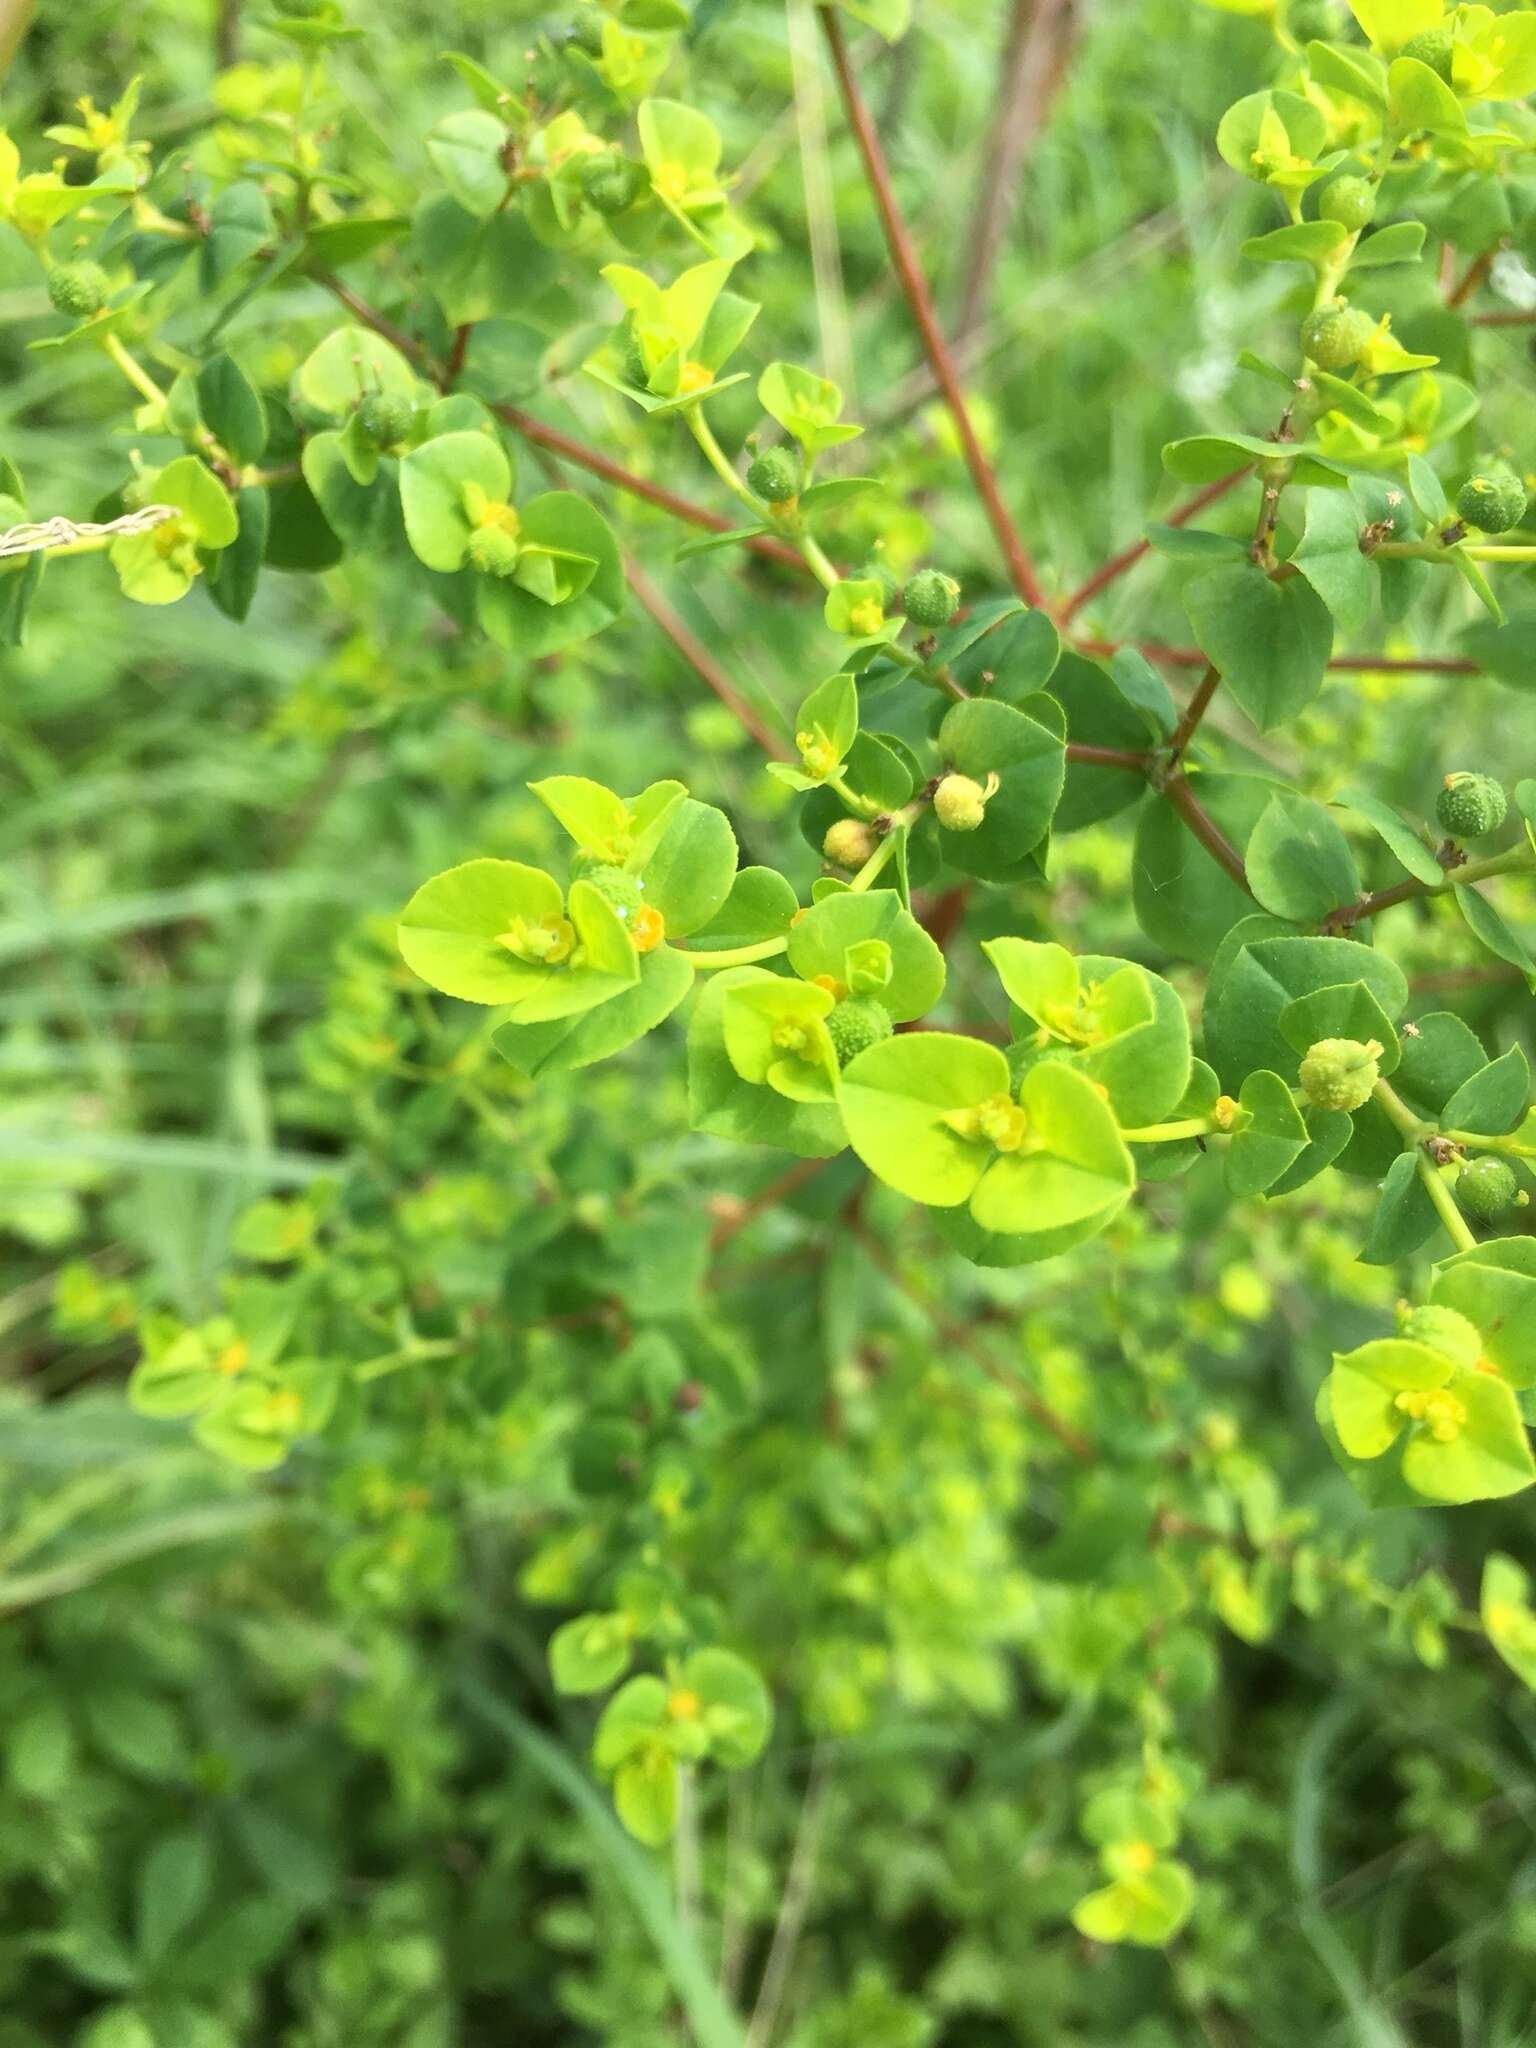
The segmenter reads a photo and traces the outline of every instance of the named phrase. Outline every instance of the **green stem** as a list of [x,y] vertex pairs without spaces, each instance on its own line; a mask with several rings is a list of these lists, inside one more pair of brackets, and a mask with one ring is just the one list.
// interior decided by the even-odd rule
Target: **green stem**
[[1385,1080],[1377,1080],[1372,1092],[1373,1098],[1408,1144],[1417,1145],[1422,1138],[1432,1132],[1434,1127],[1418,1118],[1414,1114]]
[[757,521],[766,521],[767,509],[739,475],[721,447],[700,406],[691,406],[683,413],[689,428],[704,455],[729,490],[741,500]]
[[1416,1163],[1419,1177],[1457,1251],[1467,1251],[1476,1248],[1477,1238],[1458,1208],[1451,1193],[1427,1153],[1421,1149],[1417,1151]]
[[48,560],[100,551],[111,546],[112,542],[121,536],[114,534],[103,534],[82,537],[39,550]]
[[1441,1134],[1450,1141],[1465,1148],[1478,1151],[1502,1154],[1515,1158],[1536,1159],[1536,1143],[1522,1140],[1520,1131],[1506,1135],[1485,1134],[1458,1130],[1446,1130]]
[[851,811],[865,818],[880,816],[881,806],[873,800],[860,796],[850,788],[845,779],[839,772],[825,777],[824,786],[834,791]]
[[354,1368],[352,1377],[360,1383],[370,1382],[411,1365],[434,1358],[452,1355],[461,1348],[457,1340],[419,1340],[410,1345],[365,1361]]
[[1122,1130],[1120,1134],[1126,1143],[1153,1144],[1223,1134],[1223,1127],[1211,1116],[1175,1120],[1146,1127]]
[[787,950],[788,940],[784,936],[735,948],[696,954],[681,948],[677,949],[693,968],[702,971],[751,964],[778,956]]
[[104,350],[122,373],[150,405],[164,406],[165,393],[125,346],[116,334],[109,332],[103,339]]

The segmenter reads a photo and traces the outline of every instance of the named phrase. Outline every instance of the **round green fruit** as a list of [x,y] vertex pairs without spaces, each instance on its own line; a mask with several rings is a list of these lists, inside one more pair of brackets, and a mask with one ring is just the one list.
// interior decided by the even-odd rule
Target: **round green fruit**
[[798,496],[801,485],[800,467],[794,456],[784,447],[772,447],[757,456],[750,465],[747,474],[748,487],[760,498],[771,504],[786,504]]
[[827,861],[848,871],[855,871],[863,867],[878,848],[879,838],[871,824],[854,818],[843,818],[828,829],[822,844],[822,852]]
[[949,773],[939,784],[933,799],[935,813],[941,826],[950,831],[967,832],[978,830],[984,819],[989,790],[968,776]]
[[512,575],[518,559],[519,547],[515,536],[501,526],[492,525],[476,529],[471,535],[468,545],[468,558],[471,566],[479,573],[505,580]]
[[1352,231],[1356,231],[1369,224],[1375,213],[1377,198],[1376,188],[1368,178],[1355,175],[1346,175],[1332,181],[1324,190],[1319,201],[1318,211],[1320,218],[1335,222]]
[[870,997],[850,997],[836,1004],[826,1017],[826,1027],[841,1069],[860,1053],[890,1037],[894,1029],[891,1017],[885,1006]]
[[905,614],[914,624],[929,628],[939,628],[949,623],[958,608],[960,587],[955,579],[939,571],[930,569],[922,571],[912,577],[904,587],[901,602]]
[[1354,1112],[1367,1102],[1379,1077],[1378,1060],[1384,1048],[1375,1040],[1363,1042],[1346,1039],[1329,1039],[1313,1043],[1301,1063],[1299,1076],[1301,1088],[1311,1103],[1324,1110]]
[[1493,778],[1483,774],[1458,773],[1447,776],[1436,800],[1436,815],[1439,825],[1451,836],[1458,839],[1474,839],[1495,831],[1503,822],[1507,813],[1507,799],[1503,786]]
[[50,300],[56,312],[78,319],[88,318],[101,310],[109,297],[110,285],[106,272],[94,261],[82,260],[57,265],[48,272],[47,288]]
[[1448,25],[1442,24],[1424,30],[1410,38],[1397,53],[1399,57],[1413,59],[1426,65],[1449,86],[1452,82],[1452,69],[1453,33]]
[[581,180],[584,198],[597,212],[610,217],[623,213],[636,203],[647,183],[647,174],[641,164],[610,151],[590,155],[582,167]]
[[1519,524],[1526,511],[1527,493],[1522,480],[1506,465],[1497,465],[1472,477],[1463,486],[1457,498],[1457,514],[1464,523],[1490,534],[1502,533]]
[[1336,300],[1309,313],[1301,323],[1299,337],[1302,353],[1322,370],[1336,372],[1349,368],[1359,361],[1376,330],[1377,323],[1365,312]]
[[1482,1354],[1482,1337],[1475,1325],[1464,1315],[1451,1308],[1430,1304],[1410,1309],[1401,1317],[1401,1337],[1425,1345],[1466,1369],[1474,1368]]
[[646,908],[642,882],[623,868],[609,863],[600,863],[587,868],[581,876],[610,904],[623,920],[629,921]]
[[1506,1161],[1490,1156],[1473,1159],[1464,1167],[1455,1184],[1455,1192],[1462,1208],[1476,1221],[1487,1223],[1497,1220],[1515,1201],[1518,1191],[1518,1181],[1514,1170]]
[[409,400],[396,394],[377,392],[364,395],[357,408],[357,417],[361,431],[378,447],[389,447],[401,441],[410,431],[414,417],[414,409]]

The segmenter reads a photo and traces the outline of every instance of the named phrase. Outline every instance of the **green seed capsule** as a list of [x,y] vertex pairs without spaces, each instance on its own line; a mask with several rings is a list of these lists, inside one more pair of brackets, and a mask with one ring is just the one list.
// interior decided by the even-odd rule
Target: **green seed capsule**
[[1441,24],[1424,30],[1409,39],[1398,53],[1400,57],[1413,59],[1426,65],[1449,86],[1453,82],[1452,57],[1454,38],[1450,25]]
[[855,818],[843,818],[834,823],[828,830],[822,842],[822,852],[827,861],[848,871],[857,871],[872,857],[879,845],[879,838],[871,824]]
[[1447,776],[1436,800],[1436,816],[1441,828],[1456,839],[1475,839],[1497,830],[1507,815],[1507,798],[1503,786],[1495,779],[1484,774],[1456,773]]
[[1320,218],[1338,223],[1353,232],[1369,224],[1375,213],[1377,198],[1376,189],[1368,179],[1360,176],[1348,175],[1333,180],[1324,190],[1319,201],[1318,211]]
[[1375,1040],[1362,1042],[1345,1039],[1328,1039],[1314,1043],[1302,1061],[1299,1074],[1300,1085],[1311,1103],[1326,1110],[1354,1112],[1367,1102],[1379,1077],[1378,1061],[1384,1047]]
[[101,310],[110,294],[110,283],[105,271],[93,261],[83,260],[57,265],[47,273],[47,289],[51,303],[57,312],[78,319],[88,318]]
[[501,579],[509,578],[514,572],[520,551],[516,537],[503,526],[491,525],[475,529],[468,544],[468,560],[477,572]]
[[882,1004],[872,998],[852,997],[839,1002],[826,1016],[826,1027],[836,1053],[840,1068],[845,1067],[860,1053],[892,1036],[894,1027],[890,1014]]
[[1473,1323],[1460,1312],[1445,1306],[1429,1304],[1408,1310],[1400,1316],[1401,1334],[1404,1339],[1426,1345],[1466,1369],[1474,1368],[1482,1354],[1482,1336]]
[[1515,1201],[1520,1186],[1514,1169],[1504,1160],[1485,1155],[1469,1162],[1462,1170],[1455,1183],[1455,1193],[1462,1207],[1474,1220],[1487,1223],[1497,1220]]
[[756,457],[747,471],[747,485],[758,497],[771,504],[788,503],[798,496],[801,485],[800,467],[796,459],[785,447],[772,447]]
[[366,394],[357,406],[357,418],[362,432],[379,447],[390,447],[402,440],[410,431],[414,417],[414,407],[401,395],[381,393]]
[[647,184],[647,175],[643,165],[608,150],[588,157],[582,168],[581,179],[584,198],[595,210],[606,216],[615,216],[628,210],[641,195]]
[[906,615],[914,624],[933,629],[948,624],[958,608],[960,587],[955,579],[939,571],[930,569],[919,572],[908,581],[902,593],[902,607]]
[[1527,494],[1523,482],[1508,465],[1492,466],[1469,479],[1457,496],[1457,514],[1464,523],[1490,534],[1502,533],[1519,524],[1526,512]]
[[1365,312],[1337,300],[1308,314],[1300,326],[1299,336],[1302,353],[1321,369],[1332,372],[1346,369],[1358,362],[1376,331],[1377,323]]

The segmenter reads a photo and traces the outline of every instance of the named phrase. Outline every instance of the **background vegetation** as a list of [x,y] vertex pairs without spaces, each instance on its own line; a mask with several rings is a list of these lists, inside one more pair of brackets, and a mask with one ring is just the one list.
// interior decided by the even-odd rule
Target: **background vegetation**
[[[490,1053],[481,1016],[427,998],[393,952],[392,918],[421,877],[474,851],[542,859],[557,837],[522,788],[555,768],[630,787],[677,771],[731,815],[744,848],[807,885],[817,865],[754,747],[641,612],[578,651],[526,668],[368,572],[268,579],[242,627],[205,602],[126,612],[100,561],[57,566],[0,687],[0,1908],[2,2048],[477,2048],[477,2043],[942,2048],[1260,2048],[1513,2048],[1536,2037],[1536,1704],[1462,1622],[1490,1547],[1521,1553],[1527,1506],[1368,1515],[1332,1463],[1311,1414],[1329,1346],[1376,1330],[1406,1275],[1353,1264],[1367,1199],[1333,1183],[1284,1207],[1231,1209],[1215,1183],[1149,1189],[1106,1236],[1056,1264],[1003,1273],[965,1267],[845,1157],[813,1173],[688,1134],[675,1027],[601,1070],[527,1087]],[[1071,60],[1021,173],[1011,226],[966,354],[1007,498],[1041,558],[1072,582],[1171,502],[1158,450],[1215,418],[1242,425],[1232,355],[1293,324],[1284,278],[1234,253],[1272,214],[1214,158],[1215,122],[1271,61],[1263,24],[1177,0],[1067,8]],[[827,365],[904,495],[844,515],[847,553],[878,538],[898,571],[931,556],[985,588],[994,554],[931,392],[803,9],[704,3],[692,73],[762,247],[751,277],[776,354]],[[551,1691],[544,1647],[570,1615],[609,1607],[703,1613],[769,1680],[777,1728],[752,1771],[700,1780],[675,1859],[630,1843],[588,1770],[592,1710]],[[271,1475],[243,1474],[121,1397],[147,1318],[199,1324],[287,1276],[378,1351],[333,1429]],[[917,34],[862,73],[943,304],[960,318],[1008,10],[990,0],[924,0]],[[281,55],[258,16],[178,0],[43,5],[6,84],[6,125],[30,131],[141,73],[156,147],[203,120],[217,64]],[[352,160],[370,190],[408,213],[429,169],[420,137],[462,99],[444,44],[490,63],[559,21],[544,8],[395,4],[331,61]],[[1528,698],[1487,680],[1377,670],[1338,676],[1278,750],[1317,794],[1366,763],[1377,794],[1421,806],[1449,724],[1469,757],[1514,764],[1530,734]],[[90,504],[120,411],[108,368],[25,350],[53,318],[20,243],[0,241],[0,437],[41,509]],[[613,497],[628,547],[775,730],[803,694],[816,613],[773,569],[677,564],[671,523]],[[1088,1944],[1067,1916],[1098,1875],[1084,1805],[1148,1766],[1182,1783],[1195,1915],[1167,1953]],[[649,433],[573,374],[605,311],[553,289],[503,394],[696,497],[711,480],[680,438]],[[1092,828],[1060,843],[1053,893],[1019,884],[987,916],[1174,973],[1135,931],[1126,836]],[[1447,987],[1495,1048],[1529,1029],[1526,990],[1441,917],[1407,915],[1392,943],[1423,997]],[[279,383],[336,316],[322,288],[295,282],[242,338]],[[1186,637],[1168,580],[1137,571],[1088,616],[1104,636]],[[594,1416],[642,1414],[630,1484],[594,1491],[582,1450]],[[1524,336],[1513,328],[1485,360],[1486,408],[1510,437],[1528,408]],[[951,956],[950,1015],[972,1026],[1002,1007],[978,970],[985,915]],[[1452,592],[1415,626],[1448,653],[1471,613]],[[1399,323],[1455,345],[1427,303]]]

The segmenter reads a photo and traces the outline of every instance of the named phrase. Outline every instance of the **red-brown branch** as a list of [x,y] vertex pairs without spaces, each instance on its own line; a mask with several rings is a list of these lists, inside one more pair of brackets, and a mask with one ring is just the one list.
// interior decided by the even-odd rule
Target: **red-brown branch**
[[1179,773],[1167,784],[1165,794],[1194,836],[1232,879],[1246,892],[1251,894],[1243,860],[1216,822],[1200,803],[1187,777]]
[[639,602],[668,640],[721,703],[733,714],[742,727],[771,758],[784,760],[792,757],[783,742],[777,738],[682,618],[674,610],[632,556],[625,555],[625,577]]
[[948,344],[941,329],[931,293],[895,195],[882,147],[856,79],[840,17],[830,5],[818,9],[848,118],[857,143],[882,222],[888,247],[935,379],[953,417],[969,471],[1005,559],[1013,585],[1029,605],[1040,606],[1044,597],[1033,564],[1002,499],[995,475],[977,437]]
[[[1139,562],[1151,549],[1150,541],[1143,538],[1110,559],[1067,599],[1057,614],[1059,624],[1066,625],[1084,605]],[[1172,513],[1164,523],[1174,527],[1181,527],[1206,507],[1224,495],[1251,472],[1251,464],[1217,479]]]

